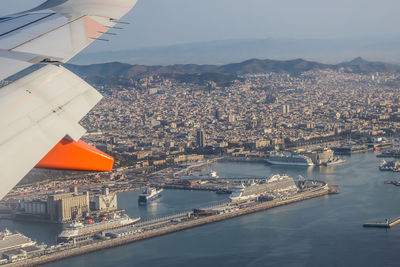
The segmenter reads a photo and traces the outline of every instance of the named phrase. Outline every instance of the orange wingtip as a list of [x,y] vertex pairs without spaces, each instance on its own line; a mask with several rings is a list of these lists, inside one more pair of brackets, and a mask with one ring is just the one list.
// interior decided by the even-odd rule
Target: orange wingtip
[[65,170],[92,171],[107,172],[111,171],[113,166],[114,160],[112,157],[93,147],[80,140],[77,142],[64,138],[35,166],[38,168]]

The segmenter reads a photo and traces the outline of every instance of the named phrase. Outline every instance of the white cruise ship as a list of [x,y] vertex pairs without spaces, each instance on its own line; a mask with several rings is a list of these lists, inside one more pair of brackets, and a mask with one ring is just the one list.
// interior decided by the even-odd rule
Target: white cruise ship
[[314,164],[312,160],[309,157],[302,155],[289,152],[280,153],[276,152],[272,152],[266,161],[271,164],[280,165],[284,165],[305,166],[313,166]]
[[58,243],[64,242],[68,242],[72,240],[76,240],[92,234],[106,230],[115,229],[125,226],[133,224],[139,221],[142,218],[137,218],[131,219],[128,215],[124,215],[120,216],[115,214],[111,219],[104,218],[103,216],[102,221],[98,222],[94,222],[90,219],[87,224],[83,224],[79,222],[74,223],[65,228],[59,235],[57,239]]
[[273,193],[281,192],[285,191],[288,192],[290,191],[297,192],[298,188],[295,183],[293,178],[286,175],[275,174],[270,178],[266,181],[260,183],[256,183],[253,181],[233,189],[230,199],[233,201],[239,201],[253,199]]
[[36,242],[25,236],[20,233],[16,232],[12,232],[7,229],[2,232],[0,232],[0,253],[16,249],[18,249],[26,247],[35,246]]

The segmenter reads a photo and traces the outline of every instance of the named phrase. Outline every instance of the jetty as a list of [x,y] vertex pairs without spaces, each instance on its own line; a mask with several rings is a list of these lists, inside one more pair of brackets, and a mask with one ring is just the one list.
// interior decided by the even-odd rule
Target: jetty
[[398,217],[396,218],[391,220],[387,219],[386,218],[385,222],[367,222],[363,224],[363,227],[383,228],[391,228],[399,224],[400,224],[400,217]]
[[[96,240],[90,243],[82,243],[71,244],[59,251],[44,254],[38,257],[28,259],[6,264],[2,266],[22,267],[29,266],[34,266],[89,253],[113,247],[120,246],[139,241],[189,229],[245,215],[270,209],[276,207],[314,198],[325,196],[331,193],[337,193],[336,190],[331,190],[327,184],[323,186],[303,191],[292,196],[282,199],[275,199],[270,201],[260,202],[256,201],[238,204],[232,203],[226,203],[213,207],[208,207],[207,210],[195,210],[191,212],[179,214],[179,218],[175,216],[142,223],[137,226],[137,230],[127,229],[128,234],[115,238]],[[217,213],[216,209],[222,211]]]

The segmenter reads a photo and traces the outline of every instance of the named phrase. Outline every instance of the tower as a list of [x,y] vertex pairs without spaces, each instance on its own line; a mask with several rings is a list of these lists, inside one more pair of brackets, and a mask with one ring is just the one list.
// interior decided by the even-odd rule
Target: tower
[[200,129],[200,130],[197,131],[197,146],[201,148],[203,148],[205,145],[205,140],[204,131]]

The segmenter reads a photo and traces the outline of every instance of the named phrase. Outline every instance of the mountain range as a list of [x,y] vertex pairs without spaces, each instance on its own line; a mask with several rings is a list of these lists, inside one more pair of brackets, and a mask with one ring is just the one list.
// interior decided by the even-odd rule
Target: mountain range
[[375,61],[380,61],[400,64],[400,37],[394,37],[390,38],[358,38],[336,39],[332,40],[326,39],[305,39],[283,38],[249,39],[218,40],[212,41],[140,48],[135,48],[124,50],[101,51],[93,52],[93,49],[80,53],[77,57],[72,60],[71,64],[94,64],[115,61],[132,64],[149,65],[196,64],[205,64],[224,65],[233,62],[241,62],[251,58],[266,58],[280,60],[288,60],[298,58],[302,58],[307,60],[333,64],[349,60],[357,56],[360,56]]
[[274,72],[279,73],[287,73],[296,75],[306,71],[328,69],[337,70],[341,69],[346,72],[357,73],[365,73],[388,72],[396,73],[400,72],[400,66],[392,64],[380,62],[373,62],[367,61],[359,57],[351,61],[338,64],[326,64],[298,59],[285,61],[265,59],[266,60],[256,59],[251,59],[238,63],[234,63],[223,65],[208,65],[186,64],[180,64],[165,66],[132,65],[124,63],[116,62],[87,65],[80,65],[66,64],[67,68],[81,76],[86,77],[100,76],[125,78],[130,79],[145,77],[151,75],[178,74],[194,74],[215,73],[227,75],[236,75],[260,73]]

